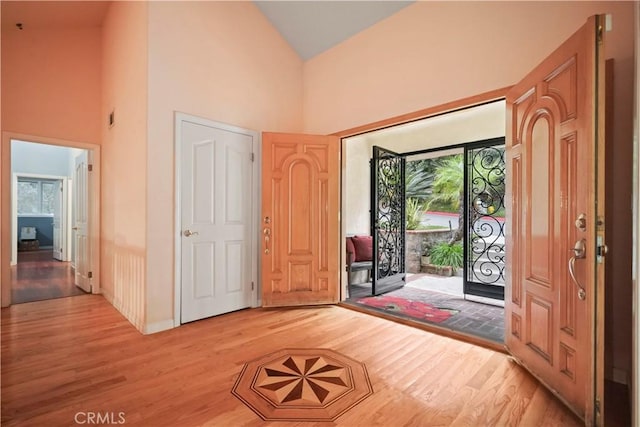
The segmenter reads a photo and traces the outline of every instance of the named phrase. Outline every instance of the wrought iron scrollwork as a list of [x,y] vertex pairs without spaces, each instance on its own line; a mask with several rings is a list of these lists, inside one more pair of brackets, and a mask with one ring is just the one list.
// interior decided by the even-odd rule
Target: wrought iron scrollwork
[[374,289],[377,282],[381,282],[399,274],[398,280],[402,281],[405,271],[405,259],[404,255],[405,237],[405,211],[404,207],[405,189],[404,169],[405,158],[378,147],[374,147],[372,194],[372,219],[374,242],[374,250],[378,250],[374,255]]
[[469,207],[469,233],[470,231],[468,258],[468,280],[479,284],[496,285],[505,285],[505,264],[504,213],[505,177],[505,169],[504,146],[491,146],[469,150],[468,159]]

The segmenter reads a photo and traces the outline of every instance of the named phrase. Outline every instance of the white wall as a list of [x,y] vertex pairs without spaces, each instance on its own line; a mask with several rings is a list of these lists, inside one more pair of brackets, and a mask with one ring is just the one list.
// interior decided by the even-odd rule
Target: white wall
[[346,191],[344,217],[347,234],[370,234],[370,161],[372,154],[372,147],[376,145],[400,153],[448,146],[492,138],[504,137],[505,129],[505,104],[503,100],[494,103],[455,112],[345,139],[344,152],[346,164]]
[[12,173],[18,173],[35,174],[57,176],[69,176],[72,149],[65,147],[20,141],[12,141],[11,156]]

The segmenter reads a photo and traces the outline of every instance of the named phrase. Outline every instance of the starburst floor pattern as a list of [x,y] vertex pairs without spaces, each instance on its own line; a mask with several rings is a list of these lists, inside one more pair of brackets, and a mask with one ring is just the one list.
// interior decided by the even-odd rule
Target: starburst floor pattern
[[348,357],[329,349],[284,349],[245,364],[231,392],[265,420],[287,420],[332,421],[370,395],[373,391],[364,365]]

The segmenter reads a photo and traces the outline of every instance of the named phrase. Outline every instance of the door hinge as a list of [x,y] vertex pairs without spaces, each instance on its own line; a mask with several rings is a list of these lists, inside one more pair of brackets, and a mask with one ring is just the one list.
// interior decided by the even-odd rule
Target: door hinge
[[255,287],[255,286],[254,282],[251,282],[251,290],[253,291]]
[[600,416],[601,412],[601,406],[600,398],[596,398],[595,401],[595,408],[596,416]]
[[91,271],[89,271],[87,275],[87,276],[90,280],[93,276]]
[[255,160],[255,155],[253,152],[250,154],[250,158],[253,163]]
[[88,164],[88,170],[89,172],[93,171],[93,166],[92,164]]

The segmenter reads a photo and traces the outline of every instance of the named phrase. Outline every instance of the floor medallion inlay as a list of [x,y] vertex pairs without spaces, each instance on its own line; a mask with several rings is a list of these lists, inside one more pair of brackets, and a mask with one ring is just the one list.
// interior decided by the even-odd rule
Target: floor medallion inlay
[[365,365],[330,349],[284,349],[245,364],[231,392],[265,420],[321,420],[332,421],[373,393]]

